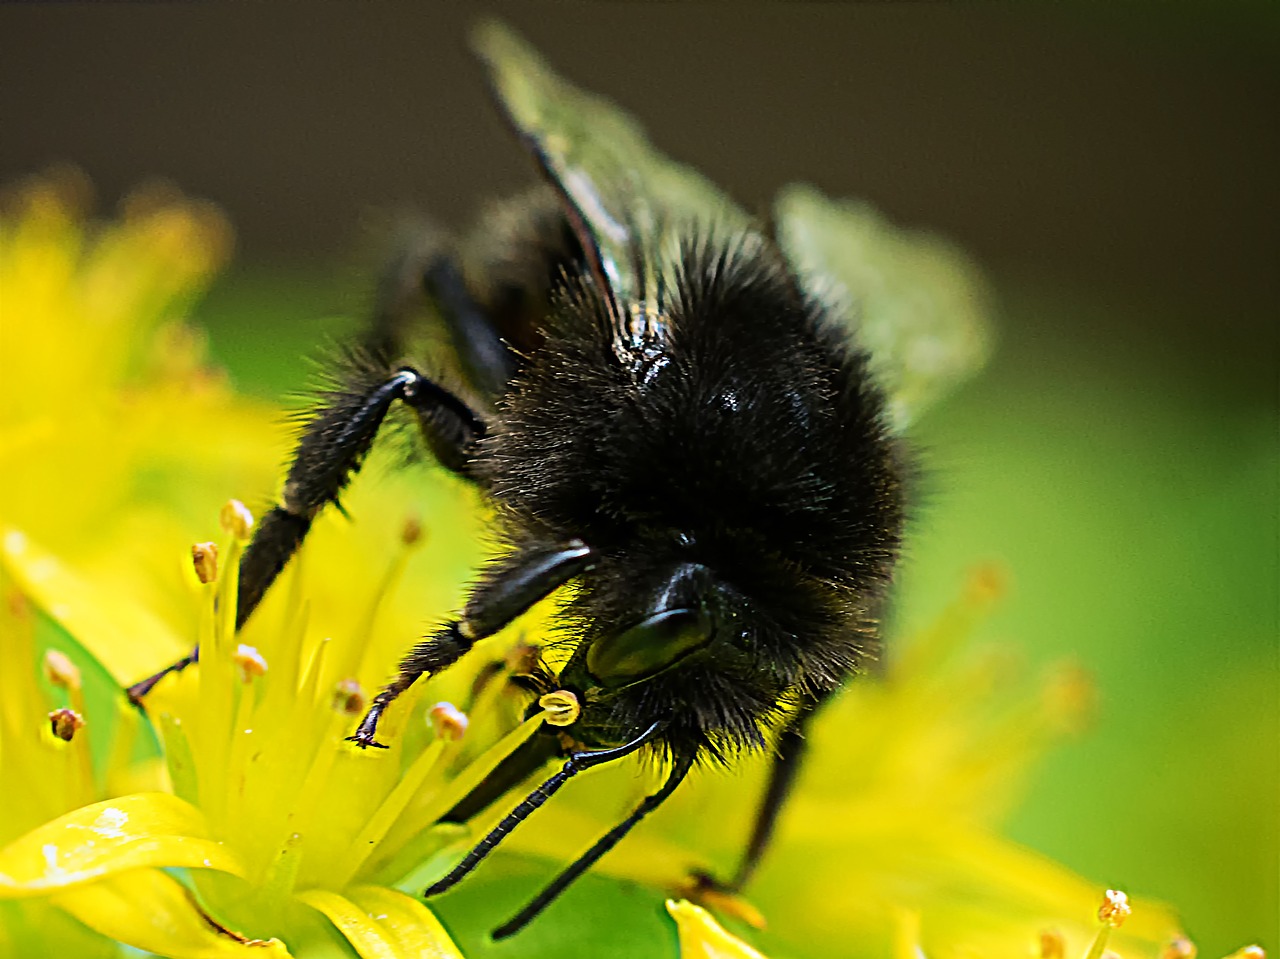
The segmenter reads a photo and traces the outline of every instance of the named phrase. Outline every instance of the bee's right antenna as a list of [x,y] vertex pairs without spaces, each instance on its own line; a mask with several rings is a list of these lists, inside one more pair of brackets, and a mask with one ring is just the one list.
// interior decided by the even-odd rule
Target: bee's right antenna
[[572,863],[511,919],[493,931],[492,937],[495,941],[505,939],[517,933],[535,918],[575,880],[610,850],[642,819],[662,804],[674,791],[685,778],[693,765],[694,757],[689,755],[677,759],[661,789],[649,796],[624,820],[599,839],[591,848]]
[[570,755],[560,770],[537,787],[508,814],[446,875],[426,889],[423,897],[431,897],[446,891],[471,872],[512,830],[543,804],[571,778],[586,769],[630,755],[652,741],[667,724],[659,720],[638,736],[623,745],[608,749],[577,752]]

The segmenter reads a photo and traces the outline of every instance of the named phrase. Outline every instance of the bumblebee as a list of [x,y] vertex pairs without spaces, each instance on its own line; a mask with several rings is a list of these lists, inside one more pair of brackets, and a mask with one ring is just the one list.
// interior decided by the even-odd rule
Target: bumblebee
[[[394,407],[406,407],[436,461],[481,489],[494,505],[502,549],[480,572],[459,615],[413,647],[350,737],[362,747],[376,747],[380,716],[419,677],[442,672],[542,599],[557,592],[559,629],[570,652],[556,668],[537,662],[524,681],[535,692],[564,691],[579,705],[575,721],[534,736],[444,818],[463,823],[556,758],[563,763],[425,894],[441,893],[467,874],[518,824],[582,769],[644,752],[666,770],[662,786],[572,863],[494,936],[515,933],[676,790],[697,763],[731,764],[744,753],[773,747],[773,768],[739,868],[718,887],[740,890],[759,863],[804,755],[806,728],[821,705],[874,657],[907,521],[913,460],[903,432],[920,410],[983,363],[987,344],[979,281],[962,256],[938,240],[896,232],[863,206],[832,203],[807,186],[785,188],[766,223],[751,217],[702,176],[656,152],[630,116],[559,78],[517,36],[492,23],[476,34],[498,104],[543,175],[543,187],[493,212],[468,239],[418,250],[389,275],[371,326],[304,423],[279,505],[265,515],[240,563],[238,624],[242,626],[303,541],[317,513],[337,503]],[[413,331],[404,302],[419,295],[432,307],[436,363],[455,372],[448,385],[407,358]],[[158,676],[130,690],[141,697]]]

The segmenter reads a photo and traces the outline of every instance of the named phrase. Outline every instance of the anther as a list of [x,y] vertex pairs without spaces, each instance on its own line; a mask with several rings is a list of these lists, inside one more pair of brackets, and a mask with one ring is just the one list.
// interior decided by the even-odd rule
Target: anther
[[363,714],[366,705],[367,699],[359,682],[354,679],[344,679],[336,685],[333,698],[333,705],[336,710],[348,715]]
[[220,524],[223,529],[234,538],[238,540],[248,540],[253,527],[254,521],[252,513],[240,500],[231,499],[223,506],[220,512]]
[[81,678],[80,671],[66,655],[58,650],[51,649],[46,652],[43,662],[43,668],[45,676],[52,685],[77,693],[81,687]]
[[264,675],[268,669],[268,665],[265,659],[256,648],[240,643],[232,657],[235,664],[239,667],[242,681],[248,683],[254,678]]
[[1098,920],[1110,928],[1118,928],[1128,918],[1132,911],[1125,893],[1118,890],[1107,890],[1104,899],[1098,911]]
[[202,584],[209,584],[217,578],[218,568],[218,550],[216,544],[212,542],[201,542],[192,545],[192,560],[195,573]]
[[1180,936],[1167,943],[1161,953],[1161,959],[1195,959],[1197,952],[1196,946],[1188,939]]
[[578,720],[581,712],[581,705],[576,695],[566,690],[559,690],[543,695],[538,701],[538,705],[546,712],[545,721],[552,726],[569,726]]
[[1039,954],[1040,959],[1064,959],[1066,949],[1065,938],[1059,930],[1043,930],[1040,935]]
[[449,741],[459,741],[468,729],[468,717],[449,702],[440,702],[429,708],[428,717],[436,736]]
[[423,528],[419,519],[415,516],[409,516],[406,519],[401,531],[401,537],[402,543],[406,546],[412,546],[416,544],[421,540],[423,533]]
[[85,721],[80,714],[70,708],[62,708],[48,713],[52,734],[63,741],[69,742],[73,739],[77,731],[85,725]]

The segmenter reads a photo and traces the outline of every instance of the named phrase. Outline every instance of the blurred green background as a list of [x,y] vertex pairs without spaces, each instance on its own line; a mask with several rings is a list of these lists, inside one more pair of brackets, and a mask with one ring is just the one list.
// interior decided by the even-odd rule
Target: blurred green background
[[[910,5],[796,6],[493,5],[575,82],[611,96],[642,118],[657,143],[763,211],[777,186],[793,178],[871,201],[896,220],[947,232],[989,267],[1000,305],[1000,347],[989,372],[920,424],[931,475],[902,584],[901,627],[928,621],[976,563],[996,559],[1010,570],[1014,587],[988,631],[1018,642],[1035,661],[1072,656],[1097,676],[1100,709],[1094,728],[1048,758],[1009,825],[1010,834],[1099,881],[1175,902],[1206,957],[1255,940],[1276,951],[1280,776],[1280,563],[1277,297],[1280,19],[1269,5],[1151,7]],[[528,183],[529,165],[494,116],[464,42],[470,11],[448,4],[284,5],[258,6],[0,6],[0,182],[66,159],[83,167],[109,202],[146,176],[163,176],[225,208],[239,234],[238,258],[200,309],[215,351],[244,389],[273,399],[306,383],[316,344],[347,329],[359,313],[380,227],[408,208],[460,226],[482,201]]]

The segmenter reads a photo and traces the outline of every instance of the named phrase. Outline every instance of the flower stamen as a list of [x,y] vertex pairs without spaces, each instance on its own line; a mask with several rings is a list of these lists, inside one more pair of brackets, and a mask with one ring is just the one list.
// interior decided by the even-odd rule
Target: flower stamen
[[1101,927],[1086,955],[1086,959],[1103,959],[1111,931],[1123,924],[1132,911],[1125,893],[1118,890],[1107,890],[1097,913]]
[[439,702],[430,708],[428,715],[430,723],[437,738],[453,742],[460,740],[468,728],[468,716],[450,702]]
[[49,649],[46,653],[43,661],[44,673],[49,682],[57,687],[65,689],[74,694],[79,692],[81,688],[81,678],[80,671],[64,653],[54,649]]
[[1177,937],[1166,944],[1161,953],[1161,959],[1195,959],[1197,952],[1196,946],[1188,939],[1184,937]]
[[242,682],[247,683],[266,674],[269,664],[256,648],[243,644],[239,644],[233,656],[233,660],[239,669]]
[[1066,950],[1065,938],[1061,932],[1054,929],[1041,931],[1039,939],[1039,959],[1064,959]]
[[217,578],[218,566],[218,550],[216,544],[212,542],[201,542],[192,545],[192,555],[193,567],[200,582],[206,586]]
[[240,500],[232,499],[223,506],[220,512],[220,522],[221,528],[236,540],[242,542],[248,542],[254,523],[254,518],[250,510]]
[[71,742],[77,731],[85,726],[85,721],[80,713],[68,708],[61,708],[48,713],[52,734],[64,742]]
[[334,708],[345,715],[353,716],[363,714],[365,710],[367,699],[358,680],[351,678],[340,681],[336,686],[333,697],[333,704]]

